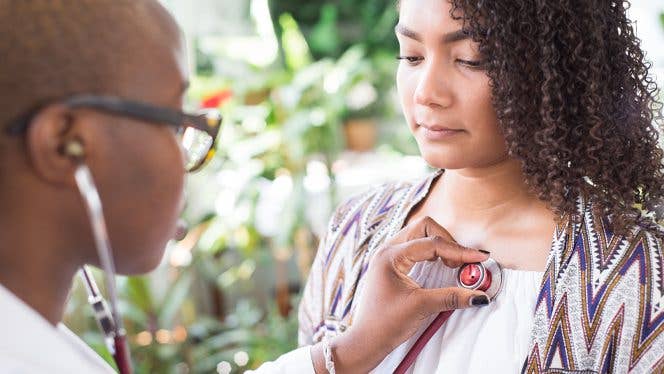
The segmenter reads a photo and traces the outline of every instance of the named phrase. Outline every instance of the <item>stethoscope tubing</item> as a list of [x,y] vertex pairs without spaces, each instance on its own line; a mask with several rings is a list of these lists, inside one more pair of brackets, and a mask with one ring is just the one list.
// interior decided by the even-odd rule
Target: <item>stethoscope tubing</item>
[[110,302],[110,308],[103,299],[93,278],[85,266],[79,271],[85,283],[89,297],[88,301],[93,307],[98,324],[104,335],[108,348],[114,359],[120,374],[132,374],[131,358],[126,339],[126,333],[123,327],[123,322],[118,310],[117,293],[115,282],[115,269],[110,242],[104,217],[101,201],[90,170],[82,161],[75,171],[75,180],[90,220],[93,235],[101,266],[105,273],[105,282]]
[[429,341],[441,327],[449,318],[453,314],[453,310],[440,312],[437,316],[426,329],[411,348],[394,372],[394,374],[404,374],[410,368],[417,358],[417,357]]

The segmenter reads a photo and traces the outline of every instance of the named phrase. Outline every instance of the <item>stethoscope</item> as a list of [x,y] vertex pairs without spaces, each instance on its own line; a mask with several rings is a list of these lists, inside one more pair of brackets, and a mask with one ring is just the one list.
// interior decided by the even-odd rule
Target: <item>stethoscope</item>
[[109,309],[108,305],[101,295],[97,286],[88,268],[84,266],[80,269],[79,273],[85,285],[86,290],[88,294],[88,303],[92,306],[97,323],[104,336],[104,341],[115,362],[120,374],[132,374],[131,358],[126,339],[126,333],[122,326],[118,327],[118,321],[113,317],[114,315]]
[[[112,252],[103,213],[101,200],[89,169],[84,163],[80,162],[75,172],[75,180],[90,220],[96,247],[101,267],[105,273],[105,285],[110,301],[110,307],[102,297],[97,285],[88,268],[84,266],[80,269],[79,274],[83,281],[88,295],[88,302],[92,306],[97,323],[104,336],[105,343],[115,362],[120,374],[132,374],[131,359],[122,320],[119,314],[117,304],[117,293],[115,285],[115,270]],[[83,153],[82,146],[77,141],[67,144],[65,151],[67,155],[80,159]]]
[[[501,290],[503,276],[502,272],[502,268],[494,259],[489,259],[480,263],[473,263],[465,264],[456,270],[456,282],[458,287],[474,290],[484,291],[492,301]],[[455,311],[451,310],[439,313],[416,341],[394,372],[394,374],[404,374],[412,365],[420,353],[428,342]]]

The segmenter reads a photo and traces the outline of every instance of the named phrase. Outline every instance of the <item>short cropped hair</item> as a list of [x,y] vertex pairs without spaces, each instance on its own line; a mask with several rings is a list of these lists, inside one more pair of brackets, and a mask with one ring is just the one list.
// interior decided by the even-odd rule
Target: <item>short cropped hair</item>
[[142,59],[149,59],[146,43],[163,43],[163,35],[173,33],[177,26],[171,27],[155,21],[160,12],[167,12],[156,0],[0,0],[0,126],[4,128],[15,119],[36,107],[57,99],[80,93],[123,95],[129,90],[129,84],[140,72]]

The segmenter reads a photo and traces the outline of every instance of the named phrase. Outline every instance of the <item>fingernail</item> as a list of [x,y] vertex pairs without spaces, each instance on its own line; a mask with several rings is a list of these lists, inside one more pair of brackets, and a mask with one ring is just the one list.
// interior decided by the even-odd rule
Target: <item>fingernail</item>
[[489,304],[489,300],[487,296],[485,295],[477,295],[479,296],[475,296],[471,297],[470,302],[470,306],[482,306],[487,305]]
[[491,252],[484,250],[480,250],[482,249],[478,250],[480,252],[484,254],[490,255]]

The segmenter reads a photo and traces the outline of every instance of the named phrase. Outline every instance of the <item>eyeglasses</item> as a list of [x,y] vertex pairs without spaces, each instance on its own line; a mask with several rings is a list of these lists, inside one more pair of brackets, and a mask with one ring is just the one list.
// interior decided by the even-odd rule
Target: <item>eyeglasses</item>
[[[94,109],[112,114],[124,116],[136,119],[175,127],[181,140],[181,145],[185,152],[186,159],[185,166],[186,171],[191,172],[201,169],[215,154],[215,143],[221,126],[222,118],[219,112],[215,110],[206,110],[196,114],[189,114],[181,111],[136,101],[133,101],[111,96],[83,95],[77,95],[61,101],[66,106],[73,109],[80,108]],[[22,116],[7,127],[6,133],[10,135],[19,135],[26,131],[35,116],[43,106]]]

